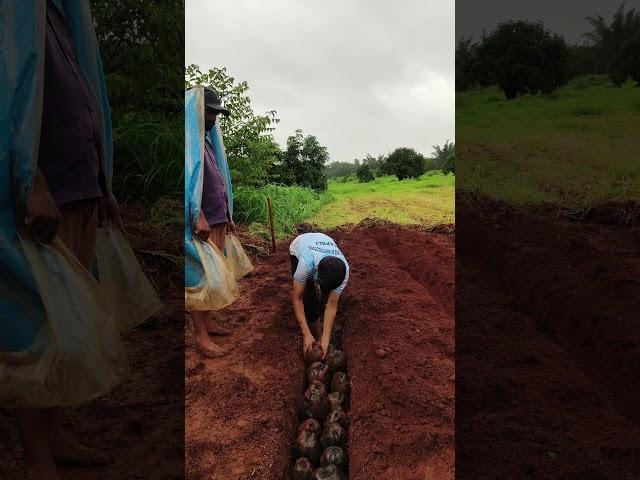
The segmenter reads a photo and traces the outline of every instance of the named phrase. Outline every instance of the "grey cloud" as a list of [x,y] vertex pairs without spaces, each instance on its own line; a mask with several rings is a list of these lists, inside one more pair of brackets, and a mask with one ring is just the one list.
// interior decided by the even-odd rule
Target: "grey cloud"
[[186,0],[186,64],[197,63],[203,70],[215,66],[227,66],[230,74],[249,83],[254,109],[260,113],[275,108],[281,121],[275,132],[276,138],[282,145],[297,127],[317,136],[320,142],[328,147],[332,160],[350,161],[368,154],[386,153],[399,146],[410,146],[429,154],[432,145],[454,139],[454,0],[432,1],[329,0],[322,2],[306,0],[240,0],[228,1]]

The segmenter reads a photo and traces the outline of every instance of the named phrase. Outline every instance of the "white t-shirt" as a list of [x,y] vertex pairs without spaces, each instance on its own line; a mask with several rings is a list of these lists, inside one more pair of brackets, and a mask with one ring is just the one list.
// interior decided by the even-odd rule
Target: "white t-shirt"
[[305,233],[295,238],[290,245],[290,254],[298,258],[298,265],[294,275],[294,280],[299,283],[306,283],[309,278],[317,279],[317,266],[322,259],[328,256],[334,256],[340,258],[345,264],[346,268],[345,277],[341,285],[332,291],[341,294],[347,284],[349,277],[349,266],[344,255],[339,249],[332,238],[322,233]]

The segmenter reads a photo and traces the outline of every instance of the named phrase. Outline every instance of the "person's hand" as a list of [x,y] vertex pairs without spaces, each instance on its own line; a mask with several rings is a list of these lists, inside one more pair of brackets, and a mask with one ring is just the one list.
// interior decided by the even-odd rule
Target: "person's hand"
[[303,336],[303,356],[307,357],[306,356],[307,351],[311,348],[315,341],[315,339],[312,334],[311,335],[310,333]]
[[324,360],[328,352],[328,348],[330,340],[330,338],[329,337],[325,338],[323,334],[323,337],[320,343],[323,353],[323,360]]
[[33,233],[38,240],[45,243],[50,243],[57,233],[58,227],[61,220],[61,214],[47,186],[44,176],[38,168],[34,178],[34,183],[27,203],[24,223]]
[[210,228],[208,223],[205,217],[201,212],[198,219],[195,232],[199,239],[205,242],[209,239],[210,233]]
[[109,222],[111,223],[124,232],[124,228],[121,216],[119,205],[115,197],[112,194],[101,199],[98,203],[98,225],[102,227],[105,226]]

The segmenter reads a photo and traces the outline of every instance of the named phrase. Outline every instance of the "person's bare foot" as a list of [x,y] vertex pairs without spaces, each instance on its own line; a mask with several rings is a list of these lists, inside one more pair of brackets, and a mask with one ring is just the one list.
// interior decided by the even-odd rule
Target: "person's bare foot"
[[196,339],[196,348],[199,353],[204,356],[208,358],[218,358],[223,356],[229,353],[225,349],[215,344],[208,336]]
[[212,335],[222,336],[226,336],[231,334],[231,330],[228,329],[219,325],[217,321],[210,317],[206,320],[207,332]]
[[55,462],[67,465],[83,467],[104,466],[113,463],[112,458],[107,454],[99,450],[91,448],[78,442],[67,435],[63,435],[63,438],[60,438],[56,441],[52,442],[52,455]]

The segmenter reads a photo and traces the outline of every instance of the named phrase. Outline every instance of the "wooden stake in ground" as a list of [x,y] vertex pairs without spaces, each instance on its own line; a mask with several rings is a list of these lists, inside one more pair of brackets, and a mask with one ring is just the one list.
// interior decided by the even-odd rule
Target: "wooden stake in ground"
[[276,248],[275,234],[274,229],[274,220],[273,215],[272,202],[270,197],[267,197],[267,202],[269,219],[270,229],[272,244],[272,253],[275,252]]

